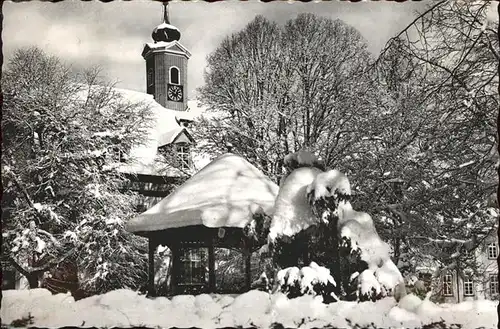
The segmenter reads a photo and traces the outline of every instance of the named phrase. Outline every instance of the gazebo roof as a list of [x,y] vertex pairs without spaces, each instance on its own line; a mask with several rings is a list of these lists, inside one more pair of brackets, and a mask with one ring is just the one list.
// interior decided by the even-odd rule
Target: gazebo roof
[[253,218],[253,214],[262,211],[268,215],[272,215],[274,204],[278,191],[278,186],[274,183],[259,170],[243,158],[234,154],[228,153],[215,159],[189,179],[168,196],[146,211],[128,222],[126,229],[134,233],[156,231],[187,226],[202,225],[212,228],[225,227],[235,227],[242,228]]

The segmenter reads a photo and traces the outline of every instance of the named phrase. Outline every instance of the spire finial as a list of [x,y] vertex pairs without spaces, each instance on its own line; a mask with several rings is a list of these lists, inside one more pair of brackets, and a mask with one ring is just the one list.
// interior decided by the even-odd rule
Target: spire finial
[[165,23],[170,24],[169,18],[168,5],[168,1],[163,1],[163,19]]
[[180,38],[180,31],[176,27],[171,25],[169,18],[169,14],[168,5],[169,0],[162,0],[163,10],[163,19],[164,21],[153,30],[152,37],[155,43],[158,42],[169,42],[178,41]]

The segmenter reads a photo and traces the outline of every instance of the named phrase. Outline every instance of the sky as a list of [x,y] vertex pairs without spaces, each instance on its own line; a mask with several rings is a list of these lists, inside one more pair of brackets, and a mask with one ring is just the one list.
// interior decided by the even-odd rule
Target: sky
[[[2,31],[4,63],[8,61],[16,49],[29,46],[37,46],[51,55],[55,55],[77,68],[83,68],[95,65],[101,66],[107,78],[117,82],[117,87],[145,92],[145,65],[141,52],[146,42],[152,42],[151,32],[162,20],[162,4],[152,0],[116,1],[105,3],[97,1],[85,2],[77,0],[69,0],[54,3],[37,1],[17,2],[5,1],[3,9],[4,18]],[[206,64],[206,58],[220,43],[225,37],[242,29],[258,14],[281,24],[303,12],[307,12],[335,19],[339,18],[359,31],[367,41],[369,50],[374,54],[378,54],[388,40],[412,21],[418,11],[422,11],[431,0],[398,3],[393,1],[371,1],[354,3],[347,1],[329,1],[304,3],[281,1],[264,3],[254,0],[244,1],[227,0],[214,3],[199,1],[174,1],[169,4],[170,22],[181,30],[180,42],[192,52],[188,67],[188,97],[194,100],[197,88],[204,84],[203,75]]]

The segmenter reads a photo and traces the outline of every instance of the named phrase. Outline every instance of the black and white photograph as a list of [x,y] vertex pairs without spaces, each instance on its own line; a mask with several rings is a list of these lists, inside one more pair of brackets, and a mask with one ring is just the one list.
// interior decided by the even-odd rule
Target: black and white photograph
[[499,1],[492,0],[352,1],[233,0],[29,1],[2,1],[1,141],[2,215],[1,270],[2,285],[1,328],[60,327],[101,328],[392,328],[499,329],[499,190],[500,56]]

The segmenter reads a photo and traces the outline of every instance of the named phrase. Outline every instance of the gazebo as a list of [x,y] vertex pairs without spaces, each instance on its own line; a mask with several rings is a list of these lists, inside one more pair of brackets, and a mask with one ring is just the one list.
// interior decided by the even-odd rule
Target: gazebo
[[[234,248],[242,251],[245,261],[245,288],[250,289],[251,280],[250,271],[250,259],[252,250],[256,247],[253,241],[244,235],[243,229],[253,218],[255,214],[260,213],[271,215],[274,208],[274,204],[278,191],[278,186],[274,183],[259,170],[243,158],[234,154],[228,153],[215,159],[161,201],[128,223],[126,229],[131,232],[149,239],[149,269],[148,288],[150,296],[156,295],[154,283],[154,252],[159,245],[168,246],[172,253],[172,268],[171,285],[173,294],[216,292],[214,248]],[[208,278],[204,266],[189,269],[190,273],[202,279],[194,282],[182,282],[185,278],[182,274],[184,270],[182,261],[190,257],[199,259],[202,252],[208,256]]]

